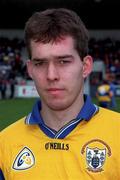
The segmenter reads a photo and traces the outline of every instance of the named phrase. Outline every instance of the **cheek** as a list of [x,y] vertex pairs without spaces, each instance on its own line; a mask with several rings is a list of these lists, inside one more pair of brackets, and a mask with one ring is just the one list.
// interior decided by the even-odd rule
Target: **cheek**
[[83,68],[79,68],[77,72],[76,70],[76,75],[74,79],[76,83],[76,87],[81,88],[82,84],[83,86],[84,80],[84,74],[83,76],[84,72],[83,74]]
[[33,70],[33,74],[32,77],[34,78],[32,78],[36,86],[37,87],[42,89],[45,85],[45,81],[44,77],[40,74],[41,73],[36,71],[36,69],[34,72]]
[[40,77],[39,73],[35,73],[35,75],[33,72],[33,79],[35,83],[40,83],[41,81],[41,77],[40,79],[41,75]]
[[64,77],[67,84],[70,83],[72,87],[73,86],[78,86],[82,83],[84,78],[83,75],[83,69],[81,68],[77,68],[73,71],[70,71],[70,72],[63,76]]
[[74,79],[78,80],[78,81],[84,77],[83,67],[82,66],[78,66],[74,71],[74,73],[73,77],[76,77]]

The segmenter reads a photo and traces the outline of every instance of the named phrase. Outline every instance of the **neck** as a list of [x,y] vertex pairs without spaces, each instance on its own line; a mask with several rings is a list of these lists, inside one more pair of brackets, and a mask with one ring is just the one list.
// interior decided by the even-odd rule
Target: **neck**
[[47,106],[43,102],[42,107],[41,114],[44,120],[44,123],[49,127],[57,131],[61,128],[66,124],[71,121],[71,120],[76,118],[82,107],[84,103],[83,97],[81,97],[78,102],[76,102],[69,107],[65,109],[60,111],[59,109],[59,111],[53,110]]

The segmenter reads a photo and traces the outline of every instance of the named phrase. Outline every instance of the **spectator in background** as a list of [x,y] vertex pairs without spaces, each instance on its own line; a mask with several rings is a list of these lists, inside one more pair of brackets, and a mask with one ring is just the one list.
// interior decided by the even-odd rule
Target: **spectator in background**
[[116,96],[116,89],[115,78],[115,74],[111,74],[108,80],[110,86],[111,92],[112,90],[112,95],[110,103],[110,107],[111,109],[115,109],[117,107]]
[[1,99],[6,99],[6,95],[8,80],[8,72],[6,68],[4,67],[5,68],[1,69],[0,74],[0,87],[1,95]]
[[103,80],[102,83],[101,82],[97,89],[96,96],[98,100],[99,104],[100,107],[109,108],[110,108],[111,100],[111,99],[113,96],[113,92],[110,85],[109,84],[107,80]]
[[10,90],[10,94],[9,98],[12,99],[10,98],[14,98],[15,89],[16,79],[15,81],[16,74],[15,76],[15,71],[12,71],[9,75],[9,80]]
[[1,76],[0,79],[0,85],[1,97],[2,99],[6,99],[6,95],[7,85],[7,81],[5,77],[3,76]]

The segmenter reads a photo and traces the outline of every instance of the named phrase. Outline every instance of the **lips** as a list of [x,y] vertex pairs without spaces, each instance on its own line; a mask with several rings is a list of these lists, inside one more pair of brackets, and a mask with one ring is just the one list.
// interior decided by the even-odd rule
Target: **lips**
[[48,91],[61,91],[63,89],[57,88],[49,88]]
[[62,92],[63,91],[65,90],[58,88],[50,88],[46,90],[51,94],[58,94]]

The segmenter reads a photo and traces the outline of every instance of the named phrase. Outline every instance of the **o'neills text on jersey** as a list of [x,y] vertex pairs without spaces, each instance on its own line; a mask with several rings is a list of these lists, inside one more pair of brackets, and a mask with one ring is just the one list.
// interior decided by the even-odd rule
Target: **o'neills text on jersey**
[[51,142],[49,142],[45,144],[45,149],[48,150],[69,150],[69,144],[61,143]]

